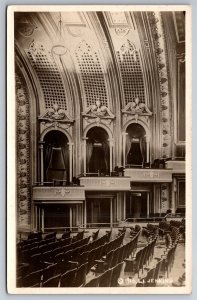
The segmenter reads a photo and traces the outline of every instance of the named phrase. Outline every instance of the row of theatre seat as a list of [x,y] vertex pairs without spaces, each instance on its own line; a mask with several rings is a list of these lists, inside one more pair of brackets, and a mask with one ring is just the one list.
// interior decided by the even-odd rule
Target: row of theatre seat
[[[110,241],[111,232],[109,232],[100,238],[89,243],[89,238],[85,238],[80,241],[81,245],[77,247],[73,247],[73,243],[67,246],[73,248],[65,252],[65,246],[63,246],[59,253],[54,256],[54,250],[51,251],[51,255],[46,260],[46,253],[41,253],[27,257],[23,261],[18,269],[18,281],[17,285],[22,287],[33,286],[48,286],[48,284],[53,285],[59,278],[58,285],[67,287],[72,286],[80,286],[85,284],[86,275],[95,264],[104,262],[105,266],[114,267],[121,262],[130,254],[137,245],[137,239],[140,232],[136,232],[136,237],[129,243],[123,246],[122,245],[126,229],[123,229],[116,238]],[[25,272],[29,275],[24,276]],[[86,240],[86,244],[84,244],[84,240]]]
[[[162,222],[157,226],[148,223],[146,228],[150,234],[155,233],[159,235],[160,234],[162,238],[165,236],[165,243],[163,254],[159,257],[153,258],[158,262],[151,268],[145,268],[147,272],[145,276],[141,277],[140,281],[138,282],[136,286],[141,287],[154,287],[159,284],[163,284],[169,277],[170,272],[173,266],[175,258],[175,254],[178,242],[180,238],[180,230],[184,224],[184,220],[180,221]],[[154,229],[159,229],[157,230]]]
[[[137,286],[156,286],[158,278],[164,277],[168,277],[174,262],[175,252],[180,235],[179,230],[182,224],[170,224],[166,222],[166,225],[162,224],[156,225],[149,224],[141,230],[140,226],[138,225],[130,230],[130,240],[126,245],[123,241],[125,236],[126,228],[119,230],[119,234],[115,239],[111,240],[111,230],[98,239],[98,231],[91,237],[83,238],[78,240],[67,237],[51,243],[52,235],[45,239],[46,246],[50,248],[52,243],[54,248],[44,252],[40,252],[40,245],[35,238],[31,239],[32,247],[36,243],[39,253],[32,255],[30,244],[27,240],[18,247],[21,258],[18,267],[17,287],[102,287],[110,287],[118,286],[118,279],[123,271],[133,277],[137,274],[139,279]],[[163,239],[165,235],[165,244],[163,247],[163,256],[156,258],[157,264],[150,268],[150,264],[153,259],[155,247],[160,235]],[[138,244],[138,237],[142,231],[148,242],[143,246]],[[91,280],[87,281],[89,271],[93,275]],[[24,251],[29,251],[29,255],[24,255]],[[43,240],[40,240],[42,250]],[[162,234],[159,229],[164,230]]]

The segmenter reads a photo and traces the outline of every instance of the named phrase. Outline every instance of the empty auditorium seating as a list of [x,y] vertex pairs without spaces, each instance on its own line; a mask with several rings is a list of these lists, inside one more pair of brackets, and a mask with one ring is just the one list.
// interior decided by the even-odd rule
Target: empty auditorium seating
[[[168,278],[174,264],[175,251],[180,238],[180,228],[184,228],[184,221],[168,222],[161,221],[158,225],[148,224],[142,228],[137,223],[135,227],[126,228],[126,227],[115,229],[112,236],[112,230],[102,233],[98,238],[99,230],[86,237],[84,231],[79,232],[73,237],[66,237],[57,239],[53,232],[45,234],[44,239],[33,238],[20,242],[17,248],[17,252],[19,258],[17,270],[17,286],[20,287],[109,287],[119,287],[118,280],[120,276],[138,277],[139,279],[137,286],[156,286],[158,278]],[[155,258],[155,251],[156,247],[160,250],[161,255]],[[162,232],[162,239],[158,238],[161,236],[160,229]],[[155,281],[150,281],[151,276]]]

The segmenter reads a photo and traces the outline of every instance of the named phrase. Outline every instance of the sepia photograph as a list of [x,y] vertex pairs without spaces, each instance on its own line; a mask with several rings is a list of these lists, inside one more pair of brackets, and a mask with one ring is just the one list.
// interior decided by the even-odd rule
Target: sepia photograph
[[191,213],[192,209],[191,180],[191,34],[191,6],[185,6],[41,6],[8,6],[7,36],[8,40],[7,61],[9,82],[7,104],[8,175],[7,179],[8,189],[8,234],[7,238],[8,292],[19,294],[58,293],[62,294],[109,293],[120,294],[191,293]]

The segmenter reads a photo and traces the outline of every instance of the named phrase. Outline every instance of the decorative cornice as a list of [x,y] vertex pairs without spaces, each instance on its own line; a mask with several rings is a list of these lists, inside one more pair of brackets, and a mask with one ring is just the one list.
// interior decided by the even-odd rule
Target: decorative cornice
[[108,119],[114,119],[115,117],[108,107],[104,106],[101,106],[100,100],[97,100],[94,105],[89,106],[86,110],[86,111],[82,113],[83,116],[87,118],[91,118]]
[[74,121],[68,114],[66,110],[59,108],[58,104],[54,102],[53,107],[54,108],[50,108],[41,116],[39,118],[40,121],[52,122],[57,121],[55,122],[66,123],[70,123],[70,124],[74,122]]
[[122,111],[125,114],[136,115],[151,116],[152,114],[152,113],[149,109],[145,103],[140,103],[140,99],[137,97],[136,96],[135,101],[129,102]]
[[170,103],[169,88],[168,75],[168,71],[166,54],[165,43],[165,39],[162,25],[162,21],[160,12],[149,12],[148,15],[149,20],[153,38],[154,42],[155,51],[157,62],[159,78],[160,86],[160,96],[161,118],[162,125],[161,130],[162,141],[161,150],[161,154],[162,158],[171,157],[171,151],[172,153],[171,144],[171,126]]

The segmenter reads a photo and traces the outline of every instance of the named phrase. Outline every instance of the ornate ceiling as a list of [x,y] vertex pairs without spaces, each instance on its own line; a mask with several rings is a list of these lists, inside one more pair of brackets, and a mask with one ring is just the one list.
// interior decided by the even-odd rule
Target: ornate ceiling
[[[137,97],[140,104],[144,103],[153,115],[153,123],[156,117],[161,126],[159,130],[162,132],[161,142],[164,146],[162,156],[170,155],[167,145],[170,144],[173,92],[176,88],[173,82],[173,74],[169,74],[169,70],[176,73],[176,68],[169,68],[169,56],[184,54],[184,16],[182,12],[169,13],[151,12],[61,12],[37,12],[33,13],[16,13],[15,18],[15,39],[17,60],[25,66],[28,75],[36,91],[37,114],[41,116],[45,114],[46,109],[52,109],[54,104],[68,112],[68,118],[75,119],[80,113],[84,113],[99,100],[101,105],[106,107],[111,114],[117,116],[124,112],[130,102],[135,103]],[[175,53],[169,49],[169,43]]]

